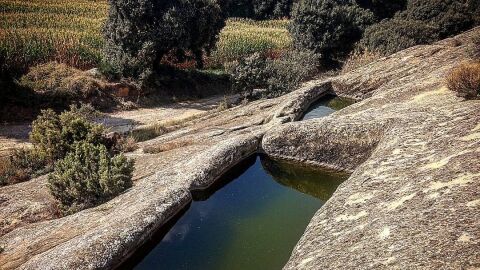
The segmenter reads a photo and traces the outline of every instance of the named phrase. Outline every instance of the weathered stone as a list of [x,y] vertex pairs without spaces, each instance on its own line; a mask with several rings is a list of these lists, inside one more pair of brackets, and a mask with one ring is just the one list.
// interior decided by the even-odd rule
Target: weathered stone
[[353,172],[350,178],[340,186],[329,201],[317,212],[295,249],[285,269],[472,269],[480,267],[480,213],[479,209],[480,189],[480,100],[466,101],[457,97],[445,87],[444,77],[453,66],[470,57],[474,33],[480,33],[478,28],[455,38],[462,45],[455,46],[448,40],[429,46],[417,46],[398,53],[338,77],[332,78],[332,86],[337,94],[364,100],[323,119],[311,120],[287,124],[266,134],[262,144],[264,151],[270,155],[348,170]]

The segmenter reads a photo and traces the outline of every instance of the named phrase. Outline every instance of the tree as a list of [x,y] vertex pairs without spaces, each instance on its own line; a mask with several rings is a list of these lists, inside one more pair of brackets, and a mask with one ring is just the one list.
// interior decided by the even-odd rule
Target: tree
[[361,48],[380,53],[384,55],[388,55],[413,46],[421,44],[428,44],[437,40],[438,40],[438,28],[429,25],[422,22],[423,21],[412,20],[390,19],[371,26],[365,31],[364,36],[359,43]]
[[289,17],[292,5],[293,5],[293,0],[252,0],[253,11],[255,19],[271,19],[276,18]]
[[362,8],[352,0],[301,0],[294,9],[292,16],[292,21],[290,27],[290,31],[293,37],[295,47],[299,49],[308,50],[321,55],[324,60],[330,60],[347,55],[353,47],[354,43],[360,39],[365,28],[375,21],[375,17],[371,11]]
[[406,10],[398,14],[397,17],[406,20],[417,20],[438,28],[439,32],[439,38],[442,39],[462,32],[473,27],[475,17],[480,16],[475,10],[474,1],[462,0],[409,0]]
[[215,43],[218,35],[224,24],[224,18],[219,4],[212,0],[140,0],[136,1],[122,0],[109,0],[110,6],[109,14],[104,31],[106,41],[105,52],[105,60],[123,76],[143,79],[158,69],[162,58],[169,52],[174,51],[179,55],[184,55],[187,50],[194,55],[200,68],[202,64],[202,56],[204,52],[208,53]]
[[475,0],[409,0],[406,9],[397,13],[392,19],[386,20],[371,26],[365,31],[364,36],[359,44],[361,48],[382,53],[388,55],[415,45],[428,44],[444,38],[458,34],[480,23],[478,19],[478,13],[480,10],[480,4]]
[[363,8],[371,10],[379,20],[387,18],[390,18],[394,16],[396,12],[400,11],[406,8],[407,0],[357,0],[357,3]]

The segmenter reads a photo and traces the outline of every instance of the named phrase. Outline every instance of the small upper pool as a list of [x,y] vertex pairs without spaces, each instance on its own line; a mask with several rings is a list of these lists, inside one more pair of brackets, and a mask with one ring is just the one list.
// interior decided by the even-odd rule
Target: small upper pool
[[313,215],[328,199],[339,185],[349,175],[305,167],[282,161],[275,161],[263,156],[256,156],[242,162],[220,180],[218,185],[207,191],[194,194],[194,200],[190,206],[171,228],[145,245],[124,267],[136,269],[254,269],[281,269],[288,260],[292,250],[300,238]]
[[303,120],[307,120],[310,119],[323,117],[328,115],[336,111],[344,108],[354,103],[355,101],[351,99],[339,97],[331,95],[326,95],[328,96],[323,97],[313,104],[307,111],[303,117]]

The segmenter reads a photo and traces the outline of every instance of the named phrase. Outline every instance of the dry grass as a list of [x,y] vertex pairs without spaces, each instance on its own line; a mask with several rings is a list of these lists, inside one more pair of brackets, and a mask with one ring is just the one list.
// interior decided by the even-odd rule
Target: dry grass
[[376,60],[380,59],[382,56],[380,53],[368,51],[369,50],[364,50],[362,51],[355,51],[351,53],[349,57],[345,62],[342,68],[341,73],[343,74],[369,64]]
[[29,87],[38,93],[62,93],[86,98],[105,88],[105,86],[103,82],[85,74],[85,72],[61,63],[51,62],[31,68],[30,72],[22,77],[20,81],[22,85]]
[[183,147],[189,146],[194,144],[194,141],[190,139],[180,139],[182,140],[178,140],[169,142],[159,145],[145,147],[143,150],[146,153],[154,154],[169,151]]
[[121,137],[117,142],[117,148],[118,148],[120,152],[124,152],[124,153],[136,151],[134,150],[138,149],[138,146],[137,141],[132,136],[129,136],[125,137]]
[[182,128],[186,126],[196,119],[203,116],[208,113],[207,112],[196,114],[183,118],[172,119],[148,126],[135,129],[131,132],[131,136],[138,142],[141,142],[149,140],[176,130]]
[[447,85],[450,90],[456,92],[457,96],[462,97],[468,99],[472,99],[480,97],[480,62],[466,62],[461,64],[455,68],[448,74],[447,79]]

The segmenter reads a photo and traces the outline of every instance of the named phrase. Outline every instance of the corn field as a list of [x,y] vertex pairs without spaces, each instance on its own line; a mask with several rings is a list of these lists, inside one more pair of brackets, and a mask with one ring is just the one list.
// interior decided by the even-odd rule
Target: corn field
[[209,65],[215,66],[230,62],[257,52],[264,54],[274,53],[288,48],[292,45],[292,40],[287,29],[288,20],[279,20],[257,21],[242,19],[229,19],[226,25],[220,34],[219,40],[211,56],[207,61]]
[[[108,12],[107,0],[0,0],[0,70],[5,70],[15,74],[20,74],[27,71],[29,67],[42,63],[53,61],[61,62],[80,69],[86,69],[97,66],[102,60],[103,37],[101,32]],[[221,33],[217,48],[206,61],[212,65],[220,65],[228,61],[232,61],[255,52],[265,52],[284,49],[290,46],[291,39],[286,28],[288,21],[284,20],[262,21],[257,22],[249,20],[232,19],[227,21],[227,25]]]

